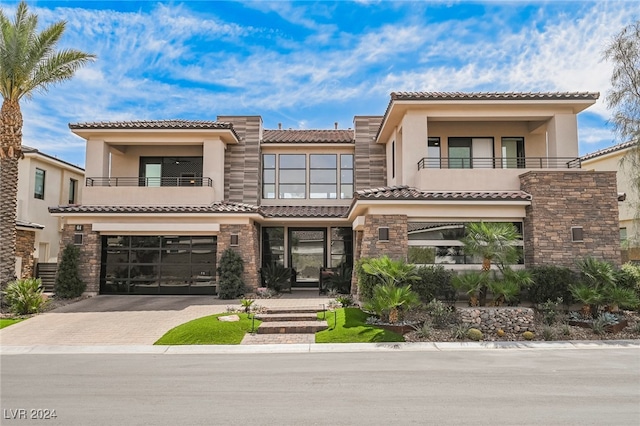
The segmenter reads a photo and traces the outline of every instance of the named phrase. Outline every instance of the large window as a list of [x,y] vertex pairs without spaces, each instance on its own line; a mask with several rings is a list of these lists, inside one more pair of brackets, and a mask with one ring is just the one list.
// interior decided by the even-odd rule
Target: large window
[[267,199],[278,199],[351,199],[354,191],[354,161],[353,154],[262,154],[262,198]]
[[337,154],[310,154],[310,174],[309,178],[310,186],[310,198],[331,199],[337,198]]
[[36,167],[35,172],[34,198],[44,200],[45,188],[45,178],[46,174],[45,170],[40,169]]
[[263,156],[262,197],[268,199],[276,199],[276,158],[275,154],[265,154]]
[[449,137],[448,144],[449,168],[494,168],[494,140],[490,137],[485,138],[481,137]]
[[270,265],[277,264],[284,265],[284,257],[285,253],[284,248],[284,227],[262,227],[262,266],[264,267]]
[[344,264],[352,268],[353,264],[353,231],[351,227],[337,227],[331,229],[330,263],[333,268],[339,267]]
[[279,157],[279,198],[285,199],[300,198],[306,198],[306,154],[281,154]]
[[164,294],[211,294],[215,293],[217,240],[215,236],[102,236],[102,247],[101,293]]
[[140,157],[139,185],[152,187],[169,186],[202,186],[203,182],[202,176],[203,172],[203,161],[202,157]]
[[[483,258],[469,255],[464,252],[464,245],[461,241],[465,234],[466,224],[462,223],[409,222],[408,227],[408,238],[409,242],[408,261],[415,264],[444,264],[455,265],[482,264]],[[522,233],[522,222],[513,222],[521,237],[515,243],[520,253],[518,264],[524,264]]]

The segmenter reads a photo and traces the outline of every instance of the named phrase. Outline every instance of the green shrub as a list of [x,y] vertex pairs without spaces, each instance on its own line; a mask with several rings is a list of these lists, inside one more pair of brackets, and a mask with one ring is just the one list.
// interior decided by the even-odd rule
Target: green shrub
[[218,290],[219,298],[224,299],[232,299],[236,298],[244,293],[245,287],[241,277],[244,271],[243,260],[239,254],[229,247],[222,254],[220,261],[220,265],[217,269],[220,277],[218,285]]
[[358,294],[361,301],[365,302],[371,300],[373,297],[374,291],[374,287],[378,284],[378,280],[376,276],[367,274],[363,269],[363,265],[368,263],[372,260],[369,258],[362,258],[358,260],[355,267],[358,285]]
[[327,289],[330,291],[334,291],[341,294],[349,294],[351,289],[352,268],[348,265],[346,263],[342,263],[336,272],[327,277],[326,282]]
[[633,290],[638,298],[640,298],[640,265],[636,265],[629,263],[625,263],[620,269],[615,272],[615,277],[617,286],[622,288],[627,289]]
[[79,272],[80,248],[72,244],[67,244],[63,251],[54,286],[54,293],[61,298],[73,298],[81,296],[86,288],[86,284],[81,280]]
[[539,266],[530,269],[533,281],[528,290],[528,299],[532,302],[538,304],[546,302],[548,300],[556,300],[561,297],[566,305],[571,304],[573,300],[569,286],[576,282],[577,278],[575,273],[568,268],[556,266]]
[[424,303],[427,303],[435,298],[442,299],[450,303],[454,303],[456,298],[457,291],[453,287],[451,283],[454,272],[447,270],[441,265],[431,266],[420,267],[415,270],[420,279],[412,282],[412,290],[416,292]]
[[340,295],[336,297],[336,302],[340,304],[343,308],[351,306],[355,304],[353,297],[350,295]]
[[419,304],[419,299],[416,293],[413,292],[410,285],[399,287],[389,284],[384,285],[379,285],[374,288],[374,296],[370,301],[366,302],[364,306],[367,311],[374,312],[383,322],[396,323],[401,320],[403,312]]
[[455,312],[451,306],[447,306],[442,302],[436,299],[434,299],[426,305],[425,309],[432,319],[433,325],[436,328],[443,328],[454,322],[455,322],[456,316]]
[[479,341],[483,340],[483,334],[479,329],[473,328],[469,328],[466,334],[466,335],[470,340]]
[[25,315],[39,312],[45,304],[45,300],[43,297],[43,290],[40,279],[36,279],[30,278],[13,281],[8,284],[4,293],[6,302],[12,312],[18,315]]
[[542,333],[544,341],[554,341],[556,336],[553,330],[550,326],[544,326]]
[[544,324],[549,325],[553,325],[556,321],[558,314],[559,314],[558,309],[563,302],[562,297],[555,300],[557,301],[548,300],[544,303],[539,305],[538,308],[539,311],[542,315]]
[[452,334],[455,339],[460,340],[465,338],[470,328],[469,324],[461,323],[452,328]]
[[273,290],[277,292],[281,291],[284,286],[291,280],[291,269],[286,267],[279,263],[275,262],[265,266],[261,269],[261,273],[263,281],[266,287]]

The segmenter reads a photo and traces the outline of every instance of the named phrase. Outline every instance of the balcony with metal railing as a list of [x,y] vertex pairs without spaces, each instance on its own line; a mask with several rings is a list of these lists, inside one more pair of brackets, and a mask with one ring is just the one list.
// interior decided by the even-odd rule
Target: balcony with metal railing
[[183,176],[163,177],[128,177],[87,177],[83,194],[83,205],[128,205],[132,206],[149,205],[207,205],[217,200],[212,179],[208,177]]
[[489,157],[487,158],[423,158],[417,163],[418,168],[412,185],[424,190],[443,191],[511,191],[520,190],[520,181],[519,176],[530,170],[572,170],[579,171],[581,167],[580,159],[572,157]]
[[581,162],[579,158],[571,157],[488,157],[486,158],[422,158],[418,163],[418,170],[425,169],[475,169],[480,168],[487,169],[564,169],[581,168]]

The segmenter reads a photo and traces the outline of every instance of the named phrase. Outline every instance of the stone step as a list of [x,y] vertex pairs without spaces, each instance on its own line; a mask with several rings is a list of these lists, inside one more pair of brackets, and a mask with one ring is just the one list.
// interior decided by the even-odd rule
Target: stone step
[[274,322],[264,322],[258,327],[257,332],[259,334],[272,334],[315,333],[324,330],[328,328],[326,321],[278,321]]
[[270,322],[293,321],[317,321],[317,315],[314,311],[310,313],[285,313],[263,314],[256,314],[256,319],[259,319],[264,322]]
[[268,308],[266,311],[267,314],[274,314],[297,313],[315,313],[323,311],[321,306],[315,306],[313,307],[306,307],[288,308],[284,307],[276,308]]

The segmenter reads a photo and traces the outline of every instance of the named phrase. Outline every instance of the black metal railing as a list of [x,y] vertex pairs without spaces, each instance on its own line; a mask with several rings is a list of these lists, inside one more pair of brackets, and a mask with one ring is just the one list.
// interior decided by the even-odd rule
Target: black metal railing
[[497,169],[562,169],[581,168],[581,159],[573,157],[488,157],[484,158],[422,158],[418,163],[418,170],[425,169],[478,169],[482,168]]
[[158,187],[177,187],[200,186],[205,186],[212,187],[213,183],[212,179],[208,177],[90,177],[86,179],[86,186],[110,186],[121,187],[125,186]]

